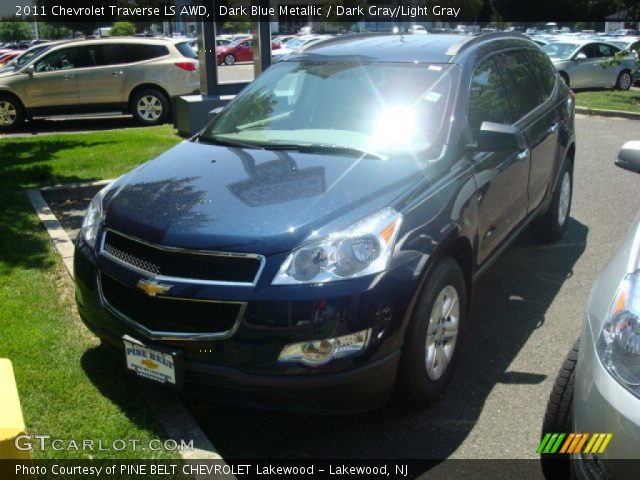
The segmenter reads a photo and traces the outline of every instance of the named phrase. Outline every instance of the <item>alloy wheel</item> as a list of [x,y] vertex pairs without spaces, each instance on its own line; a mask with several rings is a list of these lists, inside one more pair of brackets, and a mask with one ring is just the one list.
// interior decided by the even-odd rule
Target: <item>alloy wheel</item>
[[227,55],[226,57],[225,55],[224,61],[226,65],[232,65],[235,63],[235,59],[233,55]]
[[451,361],[455,349],[458,333],[460,314],[460,304],[457,290],[452,285],[448,285],[439,292],[430,315],[426,338],[425,353],[425,365],[429,379],[436,381],[442,377]]
[[150,94],[145,96],[141,97],[137,104],[137,111],[141,118],[146,121],[156,121],[161,117],[163,110],[162,104],[159,98]]
[[567,218],[571,197],[571,181],[569,172],[568,171],[564,173],[562,181],[559,201],[558,206],[558,225],[563,226]]
[[11,103],[7,101],[2,101],[0,104],[0,124],[3,126],[10,126],[14,124],[16,120],[17,116],[17,110],[15,106]]
[[627,72],[625,72],[621,74],[619,81],[619,88],[622,90],[626,90],[630,88],[632,81],[631,75]]

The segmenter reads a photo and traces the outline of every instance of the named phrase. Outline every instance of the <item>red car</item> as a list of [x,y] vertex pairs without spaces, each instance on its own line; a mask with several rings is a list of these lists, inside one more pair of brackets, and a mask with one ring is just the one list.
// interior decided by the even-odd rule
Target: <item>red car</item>
[[[253,61],[253,38],[251,37],[238,39],[227,45],[216,48],[217,64],[233,65],[237,62],[248,62]],[[276,43],[272,43],[272,50],[280,49],[280,44]]]
[[22,54],[24,52],[20,50],[14,50],[6,53],[0,53],[0,65],[4,65],[9,62],[9,61]]

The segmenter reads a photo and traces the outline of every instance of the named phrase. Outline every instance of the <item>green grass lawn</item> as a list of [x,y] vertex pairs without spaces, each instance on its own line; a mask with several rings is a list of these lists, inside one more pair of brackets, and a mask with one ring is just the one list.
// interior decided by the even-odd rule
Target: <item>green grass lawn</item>
[[598,90],[580,91],[576,92],[576,105],[594,109],[600,109],[619,110],[635,112],[640,112],[640,90],[632,90],[627,91],[613,90]]
[[[118,370],[117,361],[100,348],[97,341],[82,324],[75,309],[72,284],[47,234],[27,199],[25,189],[54,184],[116,177],[164,151],[180,140],[170,126],[79,134],[42,136],[22,138],[0,138],[0,356],[12,360],[29,434],[48,434],[53,438],[101,440],[109,446],[114,439],[135,439],[144,445],[149,439],[164,438],[164,433],[153,417],[144,399],[144,386]],[[123,451],[92,452],[93,458],[178,458],[175,452],[134,452],[128,447]],[[88,458],[88,453],[46,451],[33,453],[35,458]]]

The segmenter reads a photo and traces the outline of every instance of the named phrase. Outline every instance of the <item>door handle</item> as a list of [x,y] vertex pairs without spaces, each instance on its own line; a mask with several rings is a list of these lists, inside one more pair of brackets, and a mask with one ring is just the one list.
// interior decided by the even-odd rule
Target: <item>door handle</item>
[[73,79],[77,77],[77,75],[73,74],[68,74],[64,75],[64,77],[65,80],[69,79]]
[[548,130],[549,135],[550,134],[553,134],[557,132],[559,128],[559,123],[557,122],[553,122],[555,123],[552,123]]
[[111,73],[113,77],[114,76],[118,76],[123,75],[123,71],[121,70],[119,71],[114,71]]
[[516,159],[519,160],[525,160],[529,155],[530,151],[527,147],[527,149],[521,151],[516,154]]

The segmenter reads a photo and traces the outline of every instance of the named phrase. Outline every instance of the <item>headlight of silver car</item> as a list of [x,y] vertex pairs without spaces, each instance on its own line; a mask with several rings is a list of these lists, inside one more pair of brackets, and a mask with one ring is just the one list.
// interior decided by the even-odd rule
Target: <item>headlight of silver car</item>
[[291,253],[281,267],[273,282],[274,285],[321,283],[359,277],[380,272],[386,269],[403,216],[391,208],[387,208],[342,230],[315,240],[310,239]]
[[597,346],[597,352],[603,364],[616,380],[633,393],[640,398],[640,269],[634,273],[626,275],[620,285],[606,318]]
[[103,209],[102,202],[105,195],[108,192],[110,185],[107,185],[98,192],[91,201],[87,209],[82,226],[81,233],[85,241],[91,248],[95,247],[96,240],[98,231],[103,219]]

